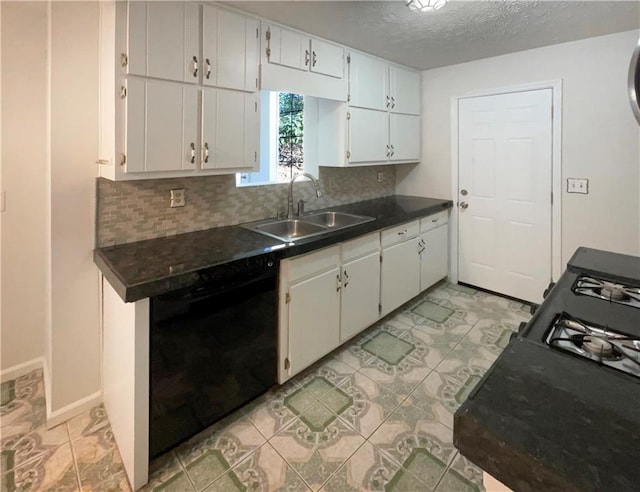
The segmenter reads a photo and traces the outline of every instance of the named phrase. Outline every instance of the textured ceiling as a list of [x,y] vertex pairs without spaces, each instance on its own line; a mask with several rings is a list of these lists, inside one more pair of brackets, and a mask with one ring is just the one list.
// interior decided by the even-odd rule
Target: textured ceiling
[[409,11],[402,0],[384,2],[356,1],[234,1],[224,3],[239,9],[363,51],[419,69],[429,69],[594,36],[640,28],[640,1],[531,1],[527,0],[469,1],[453,0],[438,11],[431,13],[417,13]]

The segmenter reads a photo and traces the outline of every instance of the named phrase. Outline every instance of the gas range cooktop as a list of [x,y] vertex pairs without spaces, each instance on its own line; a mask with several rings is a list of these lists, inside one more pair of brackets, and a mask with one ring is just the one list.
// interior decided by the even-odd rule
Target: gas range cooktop
[[526,327],[522,328],[520,336],[564,355],[576,357],[576,363],[600,366],[604,370],[640,378],[640,258],[586,248],[579,248],[568,263],[566,270],[552,289],[546,289],[546,298]]

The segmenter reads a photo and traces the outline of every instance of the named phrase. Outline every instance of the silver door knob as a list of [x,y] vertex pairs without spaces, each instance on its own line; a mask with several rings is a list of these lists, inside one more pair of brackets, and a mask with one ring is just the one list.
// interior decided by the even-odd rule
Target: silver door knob
[[468,193],[466,189],[462,189],[460,192],[461,195],[466,196]]
[[462,202],[459,204],[460,208],[465,209],[467,209],[469,205],[469,204],[465,202]]

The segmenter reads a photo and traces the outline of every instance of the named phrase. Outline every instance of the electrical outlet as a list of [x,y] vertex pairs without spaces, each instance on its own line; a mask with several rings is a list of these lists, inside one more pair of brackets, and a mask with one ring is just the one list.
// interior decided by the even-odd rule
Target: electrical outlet
[[186,206],[185,205],[185,189],[178,189],[170,190],[170,208],[182,207]]
[[377,171],[377,181],[378,183],[382,183],[384,180],[384,172],[379,171],[378,173]]
[[588,184],[589,180],[581,178],[567,178],[567,193],[588,194]]

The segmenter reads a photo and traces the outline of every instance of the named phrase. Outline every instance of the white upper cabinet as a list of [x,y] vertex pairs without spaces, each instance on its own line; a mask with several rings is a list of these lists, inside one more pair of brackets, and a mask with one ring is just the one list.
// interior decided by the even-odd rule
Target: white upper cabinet
[[144,2],[132,1],[127,3],[128,9],[127,41],[128,51],[127,72],[130,74],[184,82],[198,83],[201,66],[199,51],[199,5],[194,2]]
[[350,106],[379,110],[387,110],[386,99],[388,94],[387,83],[388,65],[380,59],[361,54],[353,51],[350,55],[349,72],[349,82]]
[[344,78],[344,47],[316,39],[312,38],[310,40],[311,52],[310,69],[312,72],[337,78]]
[[421,115],[421,74],[395,66],[389,66],[389,91],[390,103],[389,110],[394,113]]
[[258,86],[258,59],[259,25],[257,20],[232,12],[204,4],[202,8],[202,57],[201,79],[203,85],[248,91],[256,91]]
[[194,86],[172,82],[132,78],[127,82],[126,113],[126,173],[143,173],[163,171],[193,171],[197,169],[198,159],[198,129],[197,125],[198,107],[198,89]]
[[421,132],[420,117],[415,115],[397,114],[391,113],[389,116],[389,160],[394,161],[416,161],[420,160],[421,152]]
[[389,152],[388,137],[388,131],[389,117],[387,113],[383,111],[376,111],[358,108],[350,108],[350,112],[348,120],[348,145],[347,158],[350,163],[371,162],[382,162],[387,161]]

